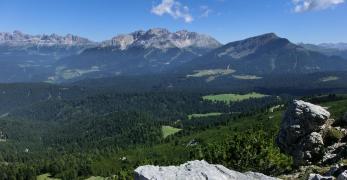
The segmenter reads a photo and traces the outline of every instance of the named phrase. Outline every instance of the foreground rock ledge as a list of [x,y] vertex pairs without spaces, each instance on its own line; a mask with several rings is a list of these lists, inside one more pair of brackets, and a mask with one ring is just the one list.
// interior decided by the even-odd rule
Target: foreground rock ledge
[[147,165],[138,167],[135,171],[135,180],[207,180],[205,179],[212,180],[276,180],[277,178],[270,177],[260,173],[256,173],[252,172],[242,173],[228,169],[221,165],[216,165],[210,164],[203,160],[201,161],[195,160],[197,161],[190,161],[186,163],[179,166],[157,166]]

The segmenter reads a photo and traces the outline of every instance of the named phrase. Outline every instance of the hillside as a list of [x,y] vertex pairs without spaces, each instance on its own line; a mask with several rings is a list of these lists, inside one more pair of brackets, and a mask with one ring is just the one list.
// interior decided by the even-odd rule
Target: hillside
[[346,59],[347,57],[347,49],[345,48],[339,48],[339,46],[338,45],[330,44],[321,44],[317,45],[313,44],[308,44],[300,43],[301,44],[297,44],[311,51],[314,51],[319,52],[326,55],[331,56],[339,56]]
[[[49,100],[41,101],[33,99],[31,103],[18,104],[7,115],[0,118],[1,130],[5,141],[0,143],[1,161],[11,166],[0,166],[0,175],[11,174],[14,169],[27,172],[23,174],[13,173],[17,176],[29,176],[49,173],[56,177],[67,179],[79,177],[87,177],[93,175],[101,175],[106,176],[124,172],[117,170],[105,169],[100,171],[101,165],[96,165],[99,160],[109,157],[118,157],[111,154],[157,145],[169,140],[175,134],[187,133],[199,131],[225,123],[227,119],[236,117],[241,113],[250,113],[276,105],[280,99],[272,96],[257,99],[250,99],[230,104],[209,102],[202,99],[204,94],[196,93],[174,92],[150,93],[108,93],[76,98],[53,98]],[[221,112],[221,119],[199,120],[189,119],[189,114],[200,113],[208,113],[210,112]],[[119,164],[108,168],[118,168]],[[170,130],[171,135],[167,134],[166,130]],[[161,131],[163,127],[167,127],[165,131]]]
[[[165,142],[156,146],[122,151],[113,155],[113,159],[104,158],[95,163],[95,167],[98,167],[97,172],[102,173],[109,167],[113,167],[113,172],[125,165],[129,170],[126,175],[132,176],[132,172],[139,164],[174,165],[178,165],[189,160],[200,159],[206,160],[210,163],[221,164],[228,168],[237,170],[242,172],[249,171],[261,172],[268,175],[277,176],[284,174],[297,173],[295,167],[292,167],[292,159],[286,155],[281,153],[275,143],[275,139],[278,133],[283,115],[284,108],[280,108],[272,112],[265,112],[239,118],[233,119],[226,117],[200,118],[196,118],[195,121],[208,121],[212,119],[222,119],[226,118],[226,123],[212,128],[187,134],[183,132],[173,136]],[[346,106],[347,102],[346,97],[340,98],[326,96],[310,99],[317,104],[319,101],[321,106],[328,106],[334,118],[339,119],[347,110]],[[313,167],[313,169],[308,168],[300,173],[300,179],[307,179],[310,173],[319,171],[319,167]],[[119,160],[119,157],[127,157],[126,161]],[[328,167],[322,166],[321,171]]]
[[203,70],[214,70],[218,69],[233,70],[232,74],[237,75],[259,76],[266,74],[282,74],[291,73],[302,74],[316,72],[339,71],[343,71],[347,69],[347,60],[335,56],[331,57],[322,54],[318,52],[308,50],[302,47],[295,45],[285,38],[281,38],[274,34],[270,33],[254,37],[239,41],[229,43],[219,48],[182,66],[182,71],[189,74]]
[[[312,74],[304,81],[294,81],[296,85],[288,84],[284,86],[280,86],[281,78],[270,86],[265,84],[261,88],[257,85],[250,86],[239,92],[225,89],[219,91],[215,89],[197,91],[193,89],[160,90],[156,91],[143,89],[139,90],[114,89],[120,85],[114,81],[110,81],[116,84],[100,86],[92,82],[62,86],[43,84],[10,84],[0,86],[4,93],[1,97],[2,114],[0,120],[1,137],[4,141],[0,142],[1,161],[11,166],[0,166],[0,172],[11,173],[13,169],[26,172],[19,176],[34,176],[49,173],[56,178],[71,179],[78,178],[82,179],[91,176],[104,176],[129,177],[133,176],[133,171],[137,166],[146,164],[165,165],[178,165],[189,160],[204,159],[210,163],[221,164],[228,168],[240,171],[245,171],[249,170],[275,176],[288,172],[292,169],[290,158],[281,153],[274,142],[282,115],[283,105],[296,94],[317,94],[324,91],[331,92],[335,90],[343,91],[343,84],[338,80],[323,82],[317,74]],[[314,103],[326,102],[334,116],[341,117],[346,110],[346,100],[344,96],[335,96],[331,95],[312,99]],[[301,85],[313,80],[309,78],[318,79],[318,83],[303,87]],[[328,83],[325,90],[321,84]]]

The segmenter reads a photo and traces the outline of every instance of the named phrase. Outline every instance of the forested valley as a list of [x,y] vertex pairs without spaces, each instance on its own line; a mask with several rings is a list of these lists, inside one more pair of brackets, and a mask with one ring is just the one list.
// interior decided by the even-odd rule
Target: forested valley
[[[85,179],[91,177],[107,177],[117,179],[133,179],[133,169],[144,164],[164,165],[173,165],[183,163],[189,160],[203,159],[211,163],[221,164],[229,168],[241,171],[251,170],[275,176],[290,171],[292,167],[291,158],[280,152],[274,141],[282,116],[282,111],[290,100],[306,96],[315,103],[335,101],[344,101],[345,96],[335,95],[319,96],[327,92],[336,93],[344,92],[344,83],[333,82],[324,84],[313,84],[305,89],[299,84],[308,82],[317,77],[308,75],[294,82],[295,76],[287,76],[293,84],[286,84],[284,79],[271,77],[275,83],[258,83],[243,82],[221,79],[199,90],[192,87],[206,81],[204,79],[186,80],[171,83],[173,88],[167,89],[167,77],[150,79],[132,78],[118,78],[104,79],[104,84],[98,84],[96,80],[88,80],[69,84],[55,85],[42,83],[22,84],[4,84],[0,86],[0,125],[0,179],[35,179],[42,176],[61,179]],[[146,79],[152,83],[147,83]]]

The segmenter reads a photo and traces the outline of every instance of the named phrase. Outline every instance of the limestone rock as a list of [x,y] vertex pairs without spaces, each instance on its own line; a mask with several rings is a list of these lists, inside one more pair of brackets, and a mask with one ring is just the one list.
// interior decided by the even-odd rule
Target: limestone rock
[[186,163],[179,166],[168,166],[164,167],[148,165],[138,167],[135,171],[135,180],[188,180],[192,179],[197,180],[203,180],[207,179],[212,180],[274,180],[277,178],[270,177],[260,173],[249,172],[245,173],[241,173],[236,171],[230,170],[221,165],[214,165],[210,164],[205,161],[201,161],[195,160],[197,161],[190,161]]
[[341,157],[345,157],[347,154],[347,145],[346,143],[342,143],[338,142],[332,145],[327,147],[326,150],[326,151],[322,159],[322,162],[325,163],[329,164],[330,163],[337,162]]
[[310,174],[309,179],[310,180],[334,180],[334,177],[332,176],[322,176],[318,174]]
[[281,128],[277,138],[277,143],[281,150],[293,156],[294,162],[297,165],[306,165],[310,164],[323,156],[324,146],[323,138],[324,130],[330,127],[333,121],[330,117],[330,113],[322,107],[306,102],[299,100],[294,100],[289,106],[286,112],[282,121]]
[[329,169],[329,171],[323,174],[326,176],[333,176],[337,177],[341,174],[346,171],[347,167],[347,166],[346,166],[342,164],[337,164],[333,166]]
[[347,180],[347,171],[342,172],[338,177],[337,180]]
[[307,179],[310,180],[333,180],[334,178],[335,177],[329,176],[324,176],[317,174],[310,174],[309,178]]
[[328,171],[323,175],[327,176],[331,176],[335,175],[338,170],[339,172],[340,166],[337,164],[333,166],[328,170],[330,171]]

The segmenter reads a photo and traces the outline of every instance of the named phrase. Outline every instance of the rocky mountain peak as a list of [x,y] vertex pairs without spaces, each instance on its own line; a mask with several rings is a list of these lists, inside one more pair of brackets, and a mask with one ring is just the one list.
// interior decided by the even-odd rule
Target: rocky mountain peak
[[156,36],[161,36],[170,34],[169,30],[168,30],[164,28],[151,28],[153,29],[149,29],[146,33],[146,34]]
[[86,38],[81,37],[70,34],[64,35],[66,36],[62,36],[55,34],[48,35],[46,34],[36,35],[32,35],[26,34],[20,31],[17,30],[11,33],[5,32],[0,33],[0,44],[5,44],[15,46],[37,45],[44,46],[65,45],[71,46],[82,45],[89,45],[94,43]]
[[155,48],[159,49],[178,48],[182,49],[183,48],[189,48],[194,47],[199,48],[212,49],[220,46],[221,44],[216,40],[209,36],[183,30],[175,32],[170,32],[169,30],[161,28],[154,28],[147,31],[136,31],[132,33],[124,35],[120,35],[115,37],[108,41],[103,42],[103,46],[111,46],[121,49],[119,50],[124,50],[130,47]]
[[118,47],[122,50],[124,50],[135,41],[135,37],[137,36],[129,35],[119,35],[119,36],[112,38],[111,42],[113,46],[120,46]]
[[261,39],[275,39],[280,38],[274,33],[267,33],[254,37],[254,38],[258,39],[256,38]]
[[280,38],[274,33],[268,33],[266,34],[265,34],[249,38],[243,40],[230,43],[224,46],[217,55],[220,57],[227,56],[229,56],[235,59],[239,59],[245,57],[254,53],[259,49],[264,46],[272,42],[274,42],[281,39],[286,41],[286,44],[290,43],[288,40]]
[[245,45],[260,46],[266,44],[270,42],[282,38],[278,37],[275,33],[269,33],[265,34],[248,38],[243,40],[234,42],[234,44],[241,44]]

